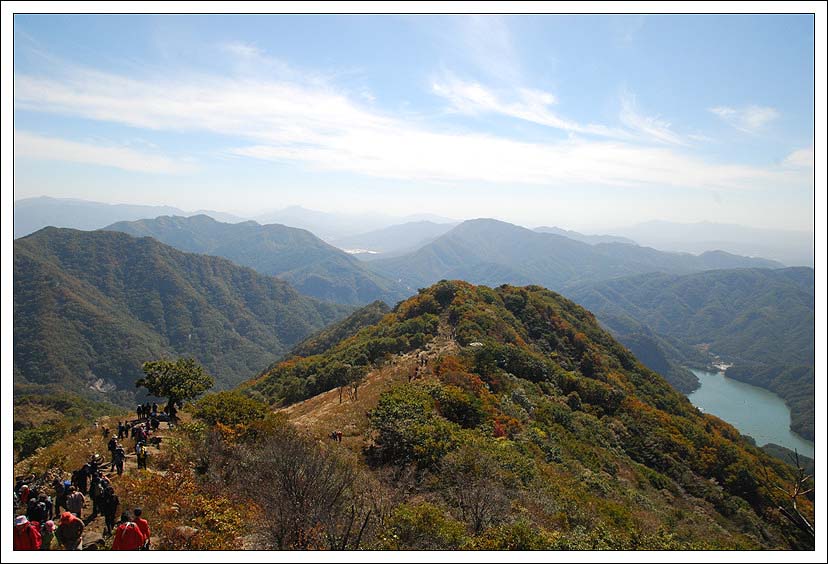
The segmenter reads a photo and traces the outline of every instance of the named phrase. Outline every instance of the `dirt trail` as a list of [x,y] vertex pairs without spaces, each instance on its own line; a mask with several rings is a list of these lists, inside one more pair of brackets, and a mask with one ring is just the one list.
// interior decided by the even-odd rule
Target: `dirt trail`
[[441,320],[437,335],[422,348],[402,355],[396,355],[384,365],[370,372],[358,388],[356,397],[351,396],[344,390],[341,395],[341,404],[339,387],[277,411],[285,414],[292,423],[307,430],[317,439],[330,441],[331,431],[341,431],[343,435],[342,444],[352,450],[357,450],[369,444],[367,412],[376,406],[381,394],[397,384],[405,382],[411,379],[428,377],[437,359],[442,355],[455,353],[460,349],[454,337],[452,329],[446,320]]
[[[103,419],[98,421],[101,426],[95,428],[94,432],[104,446],[99,450],[104,462],[102,468],[115,490],[121,502],[117,512],[116,523],[120,518],[120,514],[125,511],[132,513],[134,506],[129,505],[129,495],[119,485],[121,479],[116,470],[110,470],[111,455],[106,449],[105,445],[109,440],[103,436],[102,428],[107,426],[111,429],[116,426],[114,420]],[[98,541],[97,548],[101,548],[99,539],[108,539],[104,536],[105,526],[105,519],[102,513],[92,518],[93,504],[91,497],[87,493],[82,512],[82,517],[85,524],[84,533],[84,545],[89,545],[90,542]],[[149,456],[147,470],[138,469],[135,451],[135,439],[127,438],[120,441],[126,452],[123,475],[133,474],[138,472],[163,473],[152,468],[153,459],[160,451],[158,447],[150,445],[148,449]],[[162,438],[161,447],[162,449],[167,424],[162,424],[161,428],[153,436]],[[73,469],[63,468],[67,480]],[[53,540],[52,549],[59,550],[57,540]],[[47,491],[52,495],[53,489],[47,483]]]

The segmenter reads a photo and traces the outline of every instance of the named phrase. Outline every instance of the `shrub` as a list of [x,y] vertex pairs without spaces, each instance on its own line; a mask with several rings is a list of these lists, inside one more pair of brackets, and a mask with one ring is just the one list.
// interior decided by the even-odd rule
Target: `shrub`
[[461,547],[466,539],[464,525],[459,521],[446,514],[444,510],[433,504],[427,502],[402,504],[395,509],[388,523],[388,527],[380,542],[381,548],[393,550],[407,549],[416,550],[440,550],[455,549]]

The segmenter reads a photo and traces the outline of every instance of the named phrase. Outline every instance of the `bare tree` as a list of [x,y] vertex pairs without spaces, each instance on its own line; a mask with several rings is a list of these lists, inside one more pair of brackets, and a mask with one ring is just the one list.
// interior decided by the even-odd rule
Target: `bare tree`
[[357,549],[362,542],[374,512],[372,505],[359,484],[364,478],[353,462],[334,452],[324,450],[313,441],[289,427],[262,442],[238,447],[236,461],[242,471],[231,472],[246,495],[258,502],[265,512],[262,540],[269,547],[281,549],[307,549],[324,548],[334,550]]
[[459,511],[460,516],[477,535],[490,525],[495,524],[508,513],[511,502],[508,489],[502,478],[502,470],[496,460],[489,454],[473,448],[462,448],[445,456],[441,462],[440,475],[448,496]]
[[778,480],[772,478],[767,466],[763,465],[763,474],[764,478],[762,482],[778,511],[789,521],[812,538],[815,538],[815,530],[813,524],[803,515],[798,506],[799,499],[813,492],[813,488],[808,488],[808,482],[813,479],[812,475],[807,475],[804,468],[800,462],[798,452],[794,450],[794,454],[791,459],[798,473],[791,484],[779,484]]

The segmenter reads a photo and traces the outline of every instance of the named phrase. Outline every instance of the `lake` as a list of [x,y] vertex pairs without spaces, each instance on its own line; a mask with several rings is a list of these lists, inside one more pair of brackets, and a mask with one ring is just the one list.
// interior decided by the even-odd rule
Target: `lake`
[[736,427],[743,434],[749,435],[755,439],[758,446],[773,443],[789,448],[809,457],[814,458],[814,444],[801,437],[790,430],[790,412],[788,407],[780,397],[768,390],[728,378],[722,374],[691,369],[702,385],[688,396],[692,404],[706,412],[716,416]]

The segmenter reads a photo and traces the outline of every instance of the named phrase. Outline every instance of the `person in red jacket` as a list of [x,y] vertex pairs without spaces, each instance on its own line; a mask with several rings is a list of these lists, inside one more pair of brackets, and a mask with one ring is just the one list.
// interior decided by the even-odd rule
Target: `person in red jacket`
[[150,528],[147,520],[141,517],[142,515],[142,508],[134,508],[133,514],[135,519],[134,521],[143,534],[145,540],[144,547],[145,550],[149,550],[151,533],[150,532]]
[[42,541],[38,523],[30,522],[25,515],[16,517],[14,530],[13,545],[14,550],[40,550]]
[[116,530],[112,546],[112,550],[138,550],[143,547],[146,539],[137,524],[131,521],[128,512],[124,512],[121,517],[121,521]]

